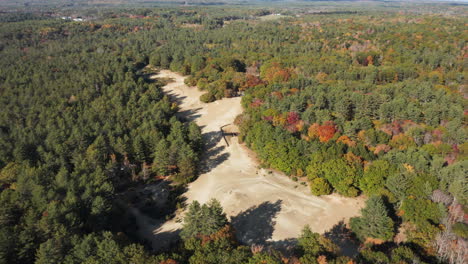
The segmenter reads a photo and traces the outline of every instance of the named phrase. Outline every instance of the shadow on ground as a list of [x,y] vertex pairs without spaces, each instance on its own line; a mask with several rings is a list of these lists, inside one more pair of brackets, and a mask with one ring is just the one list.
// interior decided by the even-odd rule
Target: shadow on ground
[[164,218],[154,219],[142,212],[138,209],[133,207],[124,206],[119,209],[123,211],[120,215],[120,220],[121,230],[133,241],[137,241],[143,245],[149,250],[155,253],[170,249],[175,244],[179,241],[180,237],[179,238],[180,228],[172,231],[160,232],[156,231],[168,220]]
[[178,229],[173,231],[167,232],[162,232],[155,234],[154,233],[154,238],[153,242],[146,240],[147,245],[149,245],[151,250],[155,253],[158,253],[163,252],[169,250],[179,243],[180,237],[179,235],[182,229]]
[[201,115],[197,113],[203,108],[197,108],[195,109],[191,109],[177,112],[176,115],[176,116],[180,118],[180,120],[184,122],[188,122],[193,121],[198,118],[202,116]]
[[115,221],[117,229],[121,230],[134,241],[138,241],[147,247],[147,249],[155,252],[169,248],[178,241],[180,229],[168,232],[155,233],[154,230],[158,230],[167,220],[174,217],[177,209],[177,204],[184,204],[186,199],[182,194],[186,192],[186,186],[180,185],[171,185],[169,181],[159,181],[152,183],[136,186],[129,190],[118,195],[115,200],[115,210],[113,219],[119,219]]
[[202,159],[204,161],[202,165],[200,171],[203,175],[203,173],[207,173],[218,166],[229,158],[230,154],[225,152],[223,153],[226,147],[224,146],[218,146],[218,144],[222,139],[222,135],[221,131],[212,131],[214,132],[209,132],[202,135],[205,145],[204,151]]
[[352,234],[351,230],[347,228],[343,221],[341,221],[334,226],[328,231],[324,233],[324,236],[329,239],[337,245],[340,249],[342,255],[350,257],[354,257],[358,254],[359,244],[360,244],[357,238]]
[[175,102],[180,105],[181,104],[183,103],[184,99],[185,99],[188,97],[186,96],[177,95],[176,93],[172,92],[165,92],[165,96],[166,94],[169,98],[171,102]]
[[273,203],[268,201],[256,206],[254,206],[240,213],[236,216],[231,217],[231,221],[236,230],[236,235],[240,242],[250,245],[255,244],[266,244],[267,240],[271,239],[276,222],[275,220],[276,216],[281,209],[282,200],[278,200]]

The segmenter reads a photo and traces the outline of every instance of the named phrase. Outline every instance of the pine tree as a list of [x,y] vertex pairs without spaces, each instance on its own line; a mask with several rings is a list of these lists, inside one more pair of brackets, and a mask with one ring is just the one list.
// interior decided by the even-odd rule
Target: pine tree
[[60,241],[60,239],[50,239],[43,243],[42,243],[36,253],[36,258],[35,263],[40,264],[51,264],[62,263],[63,261],[63,248],[62,243],[65,241]]
[[190,122],[188,129],[188,138],[194,151],[198,151],[201,150],[202,146],[202,137],[200,128],[196,123],[192,122]]
[[303,253],[307,255],[311,255],[315,257],[323,250],[319,240],[320,236],[318,233],[313,233],[309,226],[305,226],[302,231],[301,235],[298,239],[298,244]]
[[147,158],[148,154],[147,156],[148,149],[147,151],[146,145],[142,137],[141,136],[137,136],[139,137],[136,137],[133,143],[133,147],[134,157],[138,162],[144,162]]
[[169,172],[168,166],[170,165],[169,156],[169,144],[166,139],[162,139],[156,146],[155,151],[153,155],[154,157],[152,169],[156,174],[166,176]]
[[189,209],[184,219],[183,229],[181,233],[182,238],[186,239],[195,237],[201,235],[208,235],[212,234],[216,232],[223,227],[228,223],[227,219],[220,202],[215,199],[211,199],[208,203],[201,206],[199,202],[195,200],[189,207]]
[[366,202],[366,207],[361,210],[362,216],[360,217],[351,218],[350,223],[351,228],[357,235],[360,239],[364,240],[369,237],[372,238],[381,239],[387,241],[392,239],[394,235],[394,224],[392,219],[388,215],[387,210],[381,197],[379,196],[371,196]]

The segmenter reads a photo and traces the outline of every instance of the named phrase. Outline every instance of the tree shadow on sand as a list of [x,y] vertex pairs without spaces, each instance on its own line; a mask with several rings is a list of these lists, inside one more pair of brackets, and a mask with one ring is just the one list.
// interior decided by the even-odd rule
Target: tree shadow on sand
[[340,249],[342,255],[350,257],[355,257],[358,253],[360,243],[358,239],[354,236],[350,229],[347,228],[343,221],[341,221],[335,225],[328,231],[324,233],[324,236],[329,239],[337,245]]
[[194,108],[196,109],[191,109],[177,112],[176,115],[181,121],[186,122],[194,121],[202,115],[197,113],[203,108]]
[[175,247],[179,242],[181,229],[177,229],[177,230],[162,232],[156,233],[155,232],[153,241],[144,240],[147,244],[146,245],[150,249],[151,249],[153,253],[161,253]]
[[214,132],[209,132],[202,135],[205,145],[202,160],[204,160],[200,170],[201,173],[207,173],[228,159],[230,155],[229,153],[223,153],[226,147],[224,146],[218,146],[218,144],[222,139],[222,133],[219,131],[212,131]]
[[208,150],[209,150],[217,146],[218,144],[222,139],[222,132],[220,131],[211,131],[213,132],[208,132],[203,134],[202,136],[205,144],[205,149]]
[[[284,257],[291,258],[297,256],[298,248],[297,249],[298,239],[296,238],[286,238],[286,239],[275,241],[269,241],[267,245],[267,249],[272,249],[281,252],[281,253]],[[290,262],[293,263],[297,263],[295,262]]]
[[[180,241],[180,235],[181,229],[177,228],[167,231],[162,231],[161,228],[168,220],[167,218],[153,218],[134,207],[128,207],[120,203],[115,217],[118,221],[119,230],[123,231],[130,239],[132,241],[136,241],[145,246],[147,250],[151,251],[153,253],[161,253],[175,247],[174,246]],[[172,219],[177,222],[177,219]]]
[[275,219],[277,214],[281,209],[282,200],[279,200],[273,203],[268,201],[248,209],[231,218],[231,221],[236,230],[236,235],[240,242],[250,245],[255,244],[266,244],[267,240],[271,238],[273,233],[276,222]]
[[171,102],[175,102],[180,105],[181,104],[183,103],[184,99],[188,98],[186,97],[188,96],[179,95],[175,93],[170,91],[168,93],[166,90],[165,95],[167,95],[168,96]]

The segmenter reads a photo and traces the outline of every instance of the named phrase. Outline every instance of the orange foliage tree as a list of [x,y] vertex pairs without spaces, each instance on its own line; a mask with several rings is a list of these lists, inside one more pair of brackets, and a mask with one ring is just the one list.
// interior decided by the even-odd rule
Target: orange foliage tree
[[350,139],[348,136],[344,135],[342,136],[340,136],[337,140],[337,142],[340,142],[347,145],[347,146],[352,147],[356,146],[356,142]]
[[389,144],[391,147],[396,148],[400,150],[404,150],[408,148],[408,147],[412,147],[416,146],[416,145],[413,138],[402,133],[394,136],[393,136]]
[[336,128],[335,124],[331,121],[327,121],[323,124],[325,125],[320,126],[319,131],[318,129],[319,138],[320,142],[327,142],[333,137],[336,132]]
[[308,136],[310,139],[314,139],[314,138],[318,137],[318,132],[320,125],[316,123],[313,123],[308,129]]
[[335,135],[336,131],[336,125],[332,122],[334,121],[326,121],[323,125],[319,125],[315,123],[310,126],[308,130],[308,134],[309,138],[313,139],[318,137],[321,143],[322,142],[328,142]]
[[266,81],[270,83],[281,83],[289,81],[293,74],[293,73],[292,69],[288,68],[283,68],[280,64],[276,62],[273,62],[268,64],[263,67],[261,77]]

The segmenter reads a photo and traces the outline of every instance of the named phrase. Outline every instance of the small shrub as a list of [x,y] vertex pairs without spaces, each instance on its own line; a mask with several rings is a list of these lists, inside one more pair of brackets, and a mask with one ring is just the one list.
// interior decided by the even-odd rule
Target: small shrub
[[316,178],[312,180],[310,184],[310,187],[312,194],[319,196],[320,195],[327,195],[331,193],[332,191],[332,189],[328,181],[322,178]]
[[216,99],[214,95],[210,93],[206,93],[200,96],[200,101],[201,101],[205,103],[209,103],[215,101],[215,99]]

